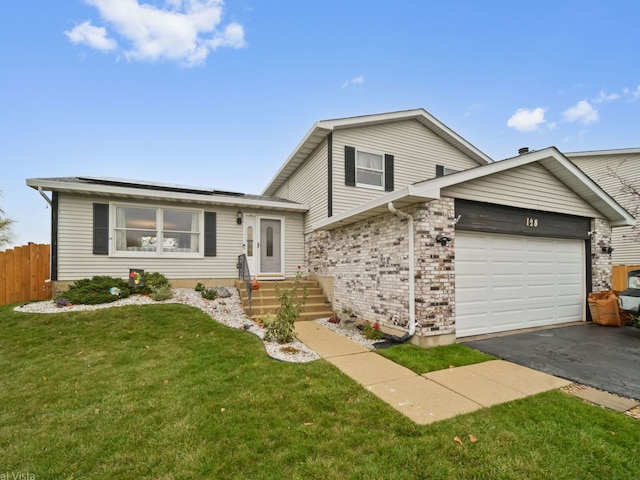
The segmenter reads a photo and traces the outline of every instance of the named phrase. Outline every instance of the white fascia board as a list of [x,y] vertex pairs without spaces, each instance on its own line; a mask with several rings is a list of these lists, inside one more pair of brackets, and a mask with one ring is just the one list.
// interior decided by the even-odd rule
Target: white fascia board
[[[281,176],[288,177],[304,160],[307,155],[301,156],[301,152],[306,149],[313,151],[330,132],[332,129],[319,125],[323,122],[316,122],[286,160],[264,189],[262,195],[271,195],[283,184]],[[291,169],[291,172],[286,172]]]
[[305,212],[309,210],[309,206],[302,204],[256,199],[247,199],[240,196],[236,197],[223,195],[201,195],[189,193],[155,190],[149,190],[116,186],[112,186],[85,184],[79,184],[43,179],[27,179],[27,185],[36,189],[41,188],[48,191],[54,191],[117,197],[122,198],[131,198],[155,200],[165,200],[191,203],[244,207],[264,208],[285,211]]
[[630,148],[626,149],[615,149],[601,150],[587,151],[569,152],[563,154],[570,159],[582,157],[595,156],[623,155],[636,154],[640,154],[640,148]]

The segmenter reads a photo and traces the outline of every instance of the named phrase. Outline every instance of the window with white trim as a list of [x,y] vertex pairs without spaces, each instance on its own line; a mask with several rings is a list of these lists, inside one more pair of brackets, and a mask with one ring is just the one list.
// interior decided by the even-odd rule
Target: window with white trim
[[114,228],[115,248],[116,253],[145,252],[152,255],[157,254],[201,254],[202,224],[202,211],[194,210],[152,207],[117,205],[115,209],[115,224]]
[[356,184],[360,186],[370,186],[378,188],[384,188],[384,156],[381,154],[371,153],[358,150],[356,152]]

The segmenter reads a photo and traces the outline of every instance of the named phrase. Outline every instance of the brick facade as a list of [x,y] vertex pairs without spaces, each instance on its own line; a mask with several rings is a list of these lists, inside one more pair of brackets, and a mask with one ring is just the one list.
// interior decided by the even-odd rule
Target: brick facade
[[[307,236],[305,253],[310,274],[333,278],[333,310],[339,313],[347,307],[361,319],[404,330],[408,330],[409,314],[409,283],[408,220],[390,213],[382,215],[330,231],[315,232]],[[416,336],[425,337],[455,333],[455,216],[454,199],[442,198],[431,202],[415,204],[403,210],[414,217],[415,239],[415,286]],[[602,247],[610,245],[611,229],[606,220],[594,219],[592,223],[592,278],[594,292],[611,288],[611,256],[602,252]],[[435,240],[439,233],[453,240],[443,246]]]

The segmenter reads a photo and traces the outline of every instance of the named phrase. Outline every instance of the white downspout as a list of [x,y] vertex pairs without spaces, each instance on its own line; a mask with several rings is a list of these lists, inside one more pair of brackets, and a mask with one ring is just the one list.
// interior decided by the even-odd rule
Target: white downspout
[[393,204],[393,202],[389,202],[388,207],[389,211],[397,216],[407,219],[409,224],[409,307],[409,336],[414,336],[416,328],[415,315],[415,241],[414,220],[413,216],[405,212],[397,210]]

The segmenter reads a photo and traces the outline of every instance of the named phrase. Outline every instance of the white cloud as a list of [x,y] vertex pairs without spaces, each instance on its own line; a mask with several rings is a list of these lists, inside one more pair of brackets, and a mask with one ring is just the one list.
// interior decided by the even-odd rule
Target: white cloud
[[467,109],[464,114],[464,116],[468,116],[467,117],[472,115],[474,111],[479,109],[483,106],[479,103],[472,103]]
[[103,51],[109,51],[117,48],[117,42],[109,37],[105,28],[93,26],[90,21],[85,21],[72,29],[64,32],[71,42],[75,44],[85,44],[93,48]]
[[587,100],[580,100],[575,106],[571,107],[563,112],[564,119],[569,122],[577,122],[584,125],[587,125],[599,121],[599,116],[598,112]]
[[620,98],[620,95],[616,93],[607,94],[604,90],[602,90],[594,101],[595,103],[599,103],[608,102],[616,100]]
[[[155,61],[164,60],[175,61],[190,66],[200,64],[205,61],[209,53],[221,47],[240,48],[246,46],[243,26],[237,23],[230,23],[223,28],[221,27],[223,8],[223,0],[165,0],[163,8],[133,0],[85,0],[86,3],[96,8],[109,28],[118,34],[129,46],[123,52],[124,57],[130,60]],[[97,49],[94,45],[84,41],[89,45]],[[106,39],[106,30],[102,29]]]
[[364,82],[365,81],[364,76],[357,76],[347,81],[342,84],[341,88],[346,88],[352,85],[356,85],[361,86]]
[[631,90],[627,88],[624,89],[624,93],[625,95],[629,95],[633,101],[640,99],[640,85],[638,85],[635,90]]
[[523,108],[519,109],[511,116],[507,122],[508,126],[522,132],[531,131],[537,131],[545,122],[544,116],[546,111],[543,108],[539,107],[531,110]]

